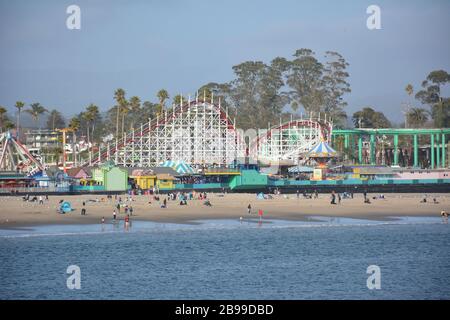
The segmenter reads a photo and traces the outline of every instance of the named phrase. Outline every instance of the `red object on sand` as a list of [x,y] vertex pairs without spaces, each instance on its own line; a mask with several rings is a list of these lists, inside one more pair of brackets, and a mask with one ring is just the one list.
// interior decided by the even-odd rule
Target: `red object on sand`
[[259,209],[258,211],[258,215],[261,216],[263,215],[263,210]]

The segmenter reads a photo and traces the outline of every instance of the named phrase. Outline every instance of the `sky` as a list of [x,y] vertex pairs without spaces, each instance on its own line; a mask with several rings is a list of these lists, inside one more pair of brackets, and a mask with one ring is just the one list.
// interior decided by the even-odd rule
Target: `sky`
[[[143,100],[157,101],[156,92],[163,87],[173,96],[178,93],[194,95],[197,88],[209,82],[227,82],[233,79],[232,66],[249,60],[269,62],[277,56],[291,58],[296,49],[311,48],[320,61],[327,50],[341,53],[350,65],[348,69],[352,92],[344,96],[349,105],[346,110],[349,115],[365,106],[371,106],[384,113],[395,122],[402,121],[402,102],[419,103],[407,97],[404,87],[410,82],[417,90],[430,71],[440,69],[450,72],[450,1],[402,0],[395,1],[365,0],[342,1],[256,0],[158,0],[70,0],[0,0],[0,103],[13,113],[15,101],[20,100],[28,103],[39,102],[49,109],[55,108],[68,117],[79,112],[93,102],[104,112],[114,104],[113,95],[116,88],[124,88],[128,97],[136,95]],[[81,30],[70,30],[66,27],[67,7],[74,4],[81,8]],[[381,10],[381,30],[369,30],[365,24],[369,14],[365,12],[369,5],[378,5]]]

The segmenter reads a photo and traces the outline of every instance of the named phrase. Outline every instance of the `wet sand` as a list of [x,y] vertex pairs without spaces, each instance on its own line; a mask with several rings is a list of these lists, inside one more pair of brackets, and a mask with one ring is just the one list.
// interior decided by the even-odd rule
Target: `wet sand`
[[[304,199],[301,194],[299,200],[295,194],[273,196],[273,199],[257,200],[255,194],[217,194],[209,193],[208,197],[213,205],[209,207],[203,205],[203,200],[188,200],[188,205],[180,206],[178,201],[168,201],[168,207],[164,209],[160,207],[165,195],[160,196],[160,202],[154,201],[152,196],[134,196],[132,202],[126,202],[126,194],[120,196],[124,202],[133,207],[133,220],[139,220],[161,222],[188,223],[194,220],[215,219],[235,219],[253,217],[258,217],[258,210],[264,210],[263,218],[272,219],[295,220],[305,220],[312,216],[346,217],[364,219],[386,220],[396,216],[432,216],[439,217],[442,210],[450,211],[450,194],[427,194],[427,203],[420,203],[424,194],[385,194],[385,199],[371,199],[376,194],[368,194],[372,204],[364,204],[363,194],[355,194],[353,199],[342,199],[341,204],[330,205],[330,194],[319,194],[319,199]],[[104,195],[83,195],[79,196],[50,196],[48,201],[44,200],[44,204],[24,202],[21,197],[0,197],[0,228],[11,228],[27,226],[51,224],[98,224],[104,216],[107,223],[112,220],[114,210],[116,203],[115,199],[109,199]],[[57,214],[58,203],[62,199],[71,203],[73,211],[65,214]],[[82,216],[81,212],[83,200],[88,215]],[[124,208],[117,216],[120,221],[125,218]],[[252,205],[252,215],[247,214],[248,204]],[[435,197],[440,204],[431,203]]]

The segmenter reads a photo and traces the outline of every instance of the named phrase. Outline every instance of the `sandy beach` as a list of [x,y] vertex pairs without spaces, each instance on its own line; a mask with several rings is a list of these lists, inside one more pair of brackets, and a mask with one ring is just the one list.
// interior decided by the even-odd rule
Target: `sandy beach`
[[[203,205],[203,200],[189,200],[187,205],[181,207],[178,201],[168,201],[168,208],[161,208],[159,201],[154,201],[152,196],[134,196],[131,202],[125,202],[127,196],[121,195],[123,202],[133,206],[133,220],[142,220],[160,222],[188,223],[195,220],[212,219],[233,219],[258,217],[258,210],[264,210],[263,219],[305,220],[312,216],[348,217],[364,219],[374,219],[379,220],[397,216],[434,216],[439,217],[442,210],[450,211],[450,195],[444,194],[427,194],[427,203],[420,202],[424,194],[385,194],[385,199],[372,199],[376,194],[369,194],[371,204],[364,203],[362,194],[355,194],[353,199],[343,199],[340,204],[330,206],[330,194],[320,194],[318,199],[305,199],[301,194],[299,200],[295,194],[273,196],[273,199],[258,200],[255,194],[217,194],[209,193],[208,197],[213,205],[209,207]],[[44,204],[23,201],[21,197],[0,197],[0,228],[12,228],[17,227],[50,224],[96,224],[101,222],[103,216],[108,224],[112,219],[116,203],[115,199],[109,199],[104,195],[82,195],[80,196],[50,196],[48,201],[44,200]],[[62,214],[57,213],[60,199],[70,202],[74,210],[70,213]],[[80,211],[84,200],[87,214],[83,216]],[[125,218],[124,208],[116,218],[121,220]],[[252,215],[247,213],[248,204],[252,205]],[[160,198],[161,202],[166,196],[161,194]],[[437,200],[438,204],[433,203],[433,198]]]

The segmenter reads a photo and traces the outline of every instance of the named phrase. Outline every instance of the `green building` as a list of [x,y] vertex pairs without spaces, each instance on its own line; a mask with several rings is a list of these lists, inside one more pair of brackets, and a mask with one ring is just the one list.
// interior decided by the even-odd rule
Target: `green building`
[[99,185],[103,185],[106,191],[126,191],[128,188],[128,170],[124,169],[114,166],[110,164],[104,164],[104,165],[92,169],[92,179]]
[[230,181],[229,186],[232,190],[243,189],[262,188],[268,186],[269,179],[267,175],[260,174],[257,170],[242,170],[240,175],[233,176],[232,180]]

